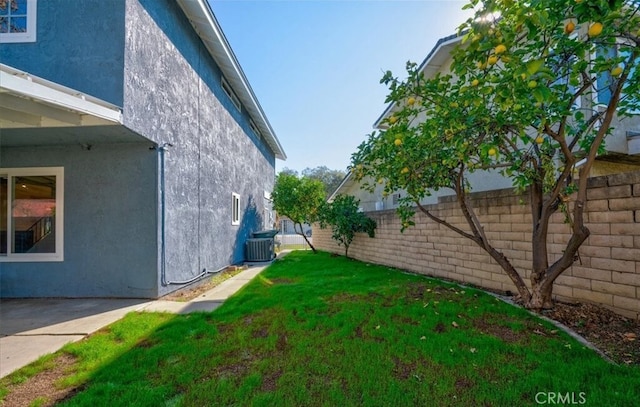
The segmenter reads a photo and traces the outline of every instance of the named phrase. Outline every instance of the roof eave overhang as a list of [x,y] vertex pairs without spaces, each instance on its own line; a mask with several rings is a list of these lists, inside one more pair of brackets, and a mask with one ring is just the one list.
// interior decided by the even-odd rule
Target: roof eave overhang
[[[454,34],[447,37],[441,38],[420,65],[418,69],[427,78],[431,78],[439,71],[449,58],[454,49],[462,40],[464,33],[460,34]],[[397,107],[396,102],[391,102],[386,108],[373,125],[373,128],[381,130],[388,128],[385,121]]]
[[0,64],[0,128],[50,127],[86,126],[105,125],[122,125],[122,112],[118,107],[109,103],[55,83],[16,69],[4,64]]
[[203,0],[176,0],[182,9],[209,52],[222,71],[225,78],[234,90],[267,143],[278,159],[286,160],[286,154],[258,101],[249,83],[207,1]]
[[327,202],[331,203],[335,199],[337,195],[340,195],[342,190],[349,184],[353,182],[352,177],[352,172],[348,172],[341,182],[340,184],[331,195],[327,198]]

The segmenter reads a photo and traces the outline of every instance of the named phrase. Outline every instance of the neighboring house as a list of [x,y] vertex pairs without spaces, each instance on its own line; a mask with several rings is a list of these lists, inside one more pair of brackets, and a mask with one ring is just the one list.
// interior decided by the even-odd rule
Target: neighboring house
[[17,4],[0,11],[0,86],[0,297],[160,297],[199,277],[245,260],[245,242],[251,233],[273,222],[270,196],[275,180],[275,160],[287,158],[206,0],[42,0],[8,1],[2,4]]
[[[640,170],[640,114],[631,117],[615,121],[611,126],[615,128],[605,141],[606,153],[599,156],[593,166],[590,176],[596,176]],[[330,202],[337,194],[352,195],[359,199],[361,208],[365,211],[385,210],[397,208],[399,199],[407,194],[403,191],[396,191],[392,194],[387,196],[383,195],[384,185],[379,184],[373,193],[361,189],[361,185],[366,181],[371,185],[374,180],[366,179],[361,182],[357,181],[352,173],[348,173],[340,185],[329,198]],[[451,73],[451,65],[453,61],[452,52],[462,40],[462,35],[454,34],[439,40],[418,68],[426,78],[434,77],[437,73],[446,74]],[[467,175],[474,192],[503,189],[512,187],[511,180],[501,175],[498,171],[478,171]],[[376,130],[384,130],[388,127],[386,121],[398,108],[395,103],[390,103],[373,125]],[[455,194],[452,189],[442,189],[423,199],[422,204],[436,204],[439,197]],[[610,94],[602,92],[597,96],[604,100],[582,101],[585,105],[609,102]],[[600,86],[607,79],[603,77],[598,80]]]
[[303,233],[308,236],[311,236],[312,230],[311,224],[303,223],[301,232],[300,227],[295,224],[292,220],[285,216],[279,217],[279,228],[280,234],[284,235],[288,235],[297,234]]

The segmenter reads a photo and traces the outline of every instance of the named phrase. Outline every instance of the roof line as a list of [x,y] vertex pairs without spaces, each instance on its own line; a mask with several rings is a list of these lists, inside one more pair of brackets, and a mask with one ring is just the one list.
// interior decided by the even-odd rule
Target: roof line
[[251,86],[219,24],[207,0],[177,0],[183,11],[191,23],[195,31],[204,43],[211,56],[216,60],[214,53],[207,45],[212,39],[205,38],[203,33],[197,29],[189,11],[194,11],[194,3],[198,6],[195,10],[203,18],[208,22],[209,28],[213,30],[215,37],[214,39],[222,49],[224,56],[231,65],[231,69],[225,64],[216,62],[223,74],[229,81],[233,87],[233,82],[238,82],[242,85],[240,89],[234,89],[240,98],[244,99],[245,105],[250,116],[256,123],[263,135],[274,152],[276,157],[283,160],[287,159],[283,148],[265,114]]
[[338,192],[344,185],[349,179],[351,176],[353,174],[349,171],[345,176],[339,185],[334,191],[327,199],[327,202],[332,202],[335,198]]

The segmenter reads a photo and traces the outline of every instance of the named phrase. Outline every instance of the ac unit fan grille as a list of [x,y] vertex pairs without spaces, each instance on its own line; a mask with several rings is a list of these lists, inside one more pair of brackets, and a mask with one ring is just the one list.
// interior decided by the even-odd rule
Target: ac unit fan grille
[[258,238],[256,239],[248,239],[246,244],[247,250],[247,261],[259,262],[270,261],[275,257],[274,250],[274,240],[271,238]]

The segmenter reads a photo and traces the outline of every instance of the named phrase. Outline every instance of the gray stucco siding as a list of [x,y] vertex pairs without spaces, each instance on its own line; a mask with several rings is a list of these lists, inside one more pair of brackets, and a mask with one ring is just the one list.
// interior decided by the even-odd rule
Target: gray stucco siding
[[157,298],[158,261],[157,256],[157,153],[149,150],[149,143],[125,143],[121,144],[94,144],[89,151],[77,145],[38,147],[3,147],[0,153],[0,161],[3,167],[64,167],[64,262],[0,262],[0,294],[3,298],[20,297],[112,297]]
[[[275,174],[275,155],[250,129],[248,115],[235,107],[221,88],[221,72],[182,12],[174,2],[163,0],[127,0],[126,15],[125,87],[123,113],[125,126],[159,144],[169,142],[174,145],[166,150],[164,172],[160,171],[159,179],[165,183],[165,227],[159,238],[165,241],[165,279],[170,282],[182,282],[196,277],[204,270],[213,271],[245,260],[244,245],[251,232],[263,228],[263,195],[272,190]],[[232,225],[232,192],[241,195],[241,225]],[[180,285],[164,285],[160,281],[158,287],[160,295],[179,289]]]
[[59,0],[42,0],[37,3],[36,42],[0,44],[0,61],[5,64],[120,106],[123,100],[123,91],[125,0],[83,0],[79,1]]

